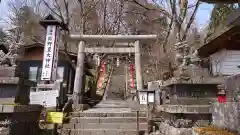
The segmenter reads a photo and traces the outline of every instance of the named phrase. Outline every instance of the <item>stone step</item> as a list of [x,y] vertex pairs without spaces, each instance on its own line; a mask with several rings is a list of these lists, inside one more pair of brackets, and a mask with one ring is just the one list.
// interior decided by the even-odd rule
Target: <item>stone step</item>
[[[119,100],[104,100],[99,103],[100,104],[106,104],[109,105],[107,104],[116,105],[127,105],[131,103],[134,101]],[[135,102],[133,103],[137,104],[137,102]]]
[[[129,105],[131,104],[100,104],[102,103],[98,104],[95,106],[93,107],[96,108],[129,108],[133,107]],[[140,109],[141,108],[147,108],[143,105],[140,105],[142,106],[138,105]]]
[[[70,123],[68,124],[63,124],[63,128],[66,129],[89,129],[87,130],[92,129],[105,129],[103,130],[111,129],[120,130],[118,129],[131,130],[136,130],[137,126],[137,123],[78,123],[72,124],[74,123]],[[147,123],[139,123],[139,129],[144,130],[146,130],[148,126]]]
[[137,106],[140,110],[145,111],[146,111],[146,106],[144,105],[140,105],[139,103],[131,101],[127,101],[119,100],[121,101],[117,100],[109,100],[111,101],[106,100],[104,101],[102,101],[95,106],[93,107],[96,108],[129,108],[129,109],[130,111],[131,109],[130,110],[131,107],[135,107]]
[[[137,120],[136,117],[74,117],[70,119],[70,123],[136,123]],[[139,120],[140,123],[142,123],[146,122],[146,117],[140,117]]]
[[116,73],[115,70],[114,72],[111,78],[111,80],[109,86],[109,87],[106,92],[106,99],[111,100],[111,99],[120,100],[124,98],[125,84],[125,75],[119,75],[119,73],[117,74],[114,74],[115,73]]
[[[85,130],[87,129],[81,130],[77,129],[76,131],[76,129],[72,130],[68,129],[67,129],[63,130],[63,131],[62,135],[138,135],[137,132],[137,130],[123,130],[109,129],[105,130],[107,129],[101,129],[89,130]],[[145,130],[141,130],[139,135],[144,135]]]
[[[118,111],[120,112],[72,112],[71,115],[73,117],[135,117],[138,115],[134,112],[122,112]],[[146,112],[139,112],[139,117],[146,117]]]

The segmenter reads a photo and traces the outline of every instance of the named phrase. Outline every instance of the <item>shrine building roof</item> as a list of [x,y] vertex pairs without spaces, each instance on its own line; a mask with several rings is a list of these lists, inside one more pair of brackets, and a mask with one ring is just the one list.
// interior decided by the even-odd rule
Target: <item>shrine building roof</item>
[[240,40],[240,9],[236,10],[238,11],[232,13],[217,27],[215,31],[207,40],[204,45],[203,45],[199,48],[198,49],[198,55],[203,58],[208,57],[213,54],[219,51],[224,49],[229,50],[240,50],[240,44],[239,46]]

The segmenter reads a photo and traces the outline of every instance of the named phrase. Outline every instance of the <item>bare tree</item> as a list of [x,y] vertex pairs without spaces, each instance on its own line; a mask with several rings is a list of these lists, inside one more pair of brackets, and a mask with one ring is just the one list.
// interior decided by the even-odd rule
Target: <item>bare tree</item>
[[168,24],[167,19],[167,18],[164,14],[160,14],[158,10],[151,10],[154,9],[158,9],[158,8],[155,4],[146,2],[147,1],[141,0],[141,4],[144,3],[144,6],[147,6],[147,9],[140,5],[132,2],[127,2],[124,17],[124,19],[128,33],[133,34],[157,34],[158,36],[158,42],[141,42],[142,46],[141,50],[142,54],[142,61],[143,73],[144,81],[149,81],[159,79],[163,78],[162,77],[162,73],[166,68],[168,66],[167,61],[162,59],[162,54],[161,56],[162,51],[158,48],[161,48],[160,44],[162,44],[163,39],[164,39]]
[[[154,6],[149,6],[144,3],[143,3],[138,0],[127,0],[138,5],[139,5],[147,10],[153,10],[157,11],[168,18],[168,30],[166,31],[167,33],[165,37],[165,39],[163,43],[163,48],[166,53],[166,49],[165,46],[167,45],[169,38],[171,32],[175,32],[174,35],[176,35],[176,39],[179,41],[181,41],[186,40],[189,30],[195,18],[196,13],[200,4],[200,1],[198,0],[191,4],[189,0],[152,0],[152,4],[153,2],[155,6],[155,8],[151,8]],[[173,30],[174,26],[176,29],[176,31]],[[189,12],[192,11],[192,13]]]
[[[64,36],[66,36],[72,32],[77,32],[83,34],[117,34],[121,31],[121,27],[120,27],[122,19],[124,1],[114,0],[109,1],[107,0],[75,0],[71,1],[65,0],[53,0],[51,4],[49,1],[43,0],[42,1],[42,3],[48,8],[51,13],[60,19],[67,28],[67,30],[63,32]],[[97,66],[95,74],[95,84],[93,85],[97,86],[99,75],[100,66]],[[72,44],[67,43],[67,41],[64,41],[65,53],[67,54],[69,49]],[[100,63],[105,59],[107,55],[103,54],[100,58]],[[96,46],[100,44],[101,43],[94,43],[90,45]],[[72,62],[72,66],[75,70],[76,65]],[[78,46],[74,46],[75,51],[77,47]]]
[[[130,2],[140,7],[141,7],[147,11],[158,12],[158,16],[165,17],[167,21],[165,22],[163,26],[160,22],[158,26],[163,28],[160,33],[161,33],[160,40],[158,43],[159,45],[160,43],[162,47],[161,48],[158,44],[158,47],[154,49],[159,53],[158,56],[159,56],[155,62],[156,63],[159,63],[160,67],[165,66],[166,68],[160,70],[159,72],[164,72],[167,70],[169,72],[167,76],[172,76],[175,69],[176,69],[175,62],[174,58],[176,53],[174,50],[174,46],[173,46],[176,42],[180,42],[184,41],[188,39],[188,36],[195,19],[196,13],[200,4],[199,0],[192,1],[188,0],[153,0],[149,1],[143,0],[127,0]],[[157,54],[152,52],[148,52],[152,55],[156,55]],[[158,68],[155,63],[155,69],[156,68]],[[152,70],[149,67],[148,70]],[[160,63],[164,63],[165,64],[160,64]]]

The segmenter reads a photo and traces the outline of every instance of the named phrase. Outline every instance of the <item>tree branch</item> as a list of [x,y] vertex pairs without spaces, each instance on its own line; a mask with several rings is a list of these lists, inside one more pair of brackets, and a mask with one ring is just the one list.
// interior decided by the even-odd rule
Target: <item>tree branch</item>
[[[52,12],[59,17],[64,24],[65,25],[67,26],[67,30],[64,30],[64,35],[68,35],[69,33],[69,24],[70,20],[69,15],[69,9],[68,2],[65,0],[64,1],[64,7],[66,11],[66,20],[65,20],[63,15],[61,9],[60,5],[57,2],[57,0],[55,0],[55,8],[56,6],[58,13],[59,11],[59,14],[51,8],[49,4],[44,0],[43,1],[44,5]],[[76,65],[71,61],[70,55],[68,51],[68,43],[65,41],[63,45],[64,45],[64,50],[63,50],[67,60],[71,66],[74,70],[76,69]]]
[[163,51],[166,52],[166,46],[168,42],[168,39],[172,29],[173,21],[173,17],[171,17],[170,23],[168,27],[167,35],[166,36],[163,43]]
[[[68,1],[66,0],[64,0],[64,2],[66,13],[66,24],[68,27],[70,22],[69,13],[69,8]],[[69,31],[69,28],[68,29]]]
[[200,1],[198,0],[196,4],[195,8],[193,12],[187,25],[184,33],[183,36],[182,40],[186,40],[187,35],[192,23],[193,23],[194,19],[196,15],[196,13],[199,7],[200,3]]
[[63,15],[61,9],[60,5],[58,4],[58,0],[55,0],[54,4],[55,2],[55,6],[59,12],[61,21],[65,24],[66,23]]
[[86,29],[85,30],[85,25],[84,12],[84,4],[83,0],[78,0],[78,1],[80,5],[80,9],[81,13],[80,17],[81,25],[80,23],[81,27],[80,25],[81,29],[81,32],[79,33],[84,34]]
[[61,17],[57,12],[52,9],[48,3],[44,0],[42,0],[45,6],[53,13],[58,17],[61,18]]
[[175,26],[176,28],[177,26],[177,38],[180,42],[181,38],[180,39],[181,36],[181,26],[178,20],[176,8],[176,0],[171,0],[173,1],[170,0],[170,4],[171,6],[173,19]]
[[137,5],[138,5],[143,8],[147,10],[154,10],[158,11],[163,14],[167,17],[170,18],[171,16],[171,14],[168,14],[170,13],[165,10],[160,8],[150,8],[145,5],[142,4],[136,0],[125,0],[127,1],[135,3]]

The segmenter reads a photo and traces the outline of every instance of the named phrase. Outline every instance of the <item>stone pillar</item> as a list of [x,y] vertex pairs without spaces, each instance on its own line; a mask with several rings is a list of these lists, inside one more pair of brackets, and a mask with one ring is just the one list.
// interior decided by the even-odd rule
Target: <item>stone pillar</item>
[[74,87],[73,96],[74,104],[83,104],[83,93],[84,95],[82,88],[84,84],[83,85],[83,81],[82,78],[83,80],[84,71],[84,67],[85,51],[85,43],[84,41],[80,41],[79,44],[78,48],[78,52],[77,63],[75,76]]
[[137,42],[136,40],[134,44],[135,50],[135,64],[136,76],[137,86],[137,90],[143,89],[143,81],[141,71],[141,60],[140,45],[138,39]]

